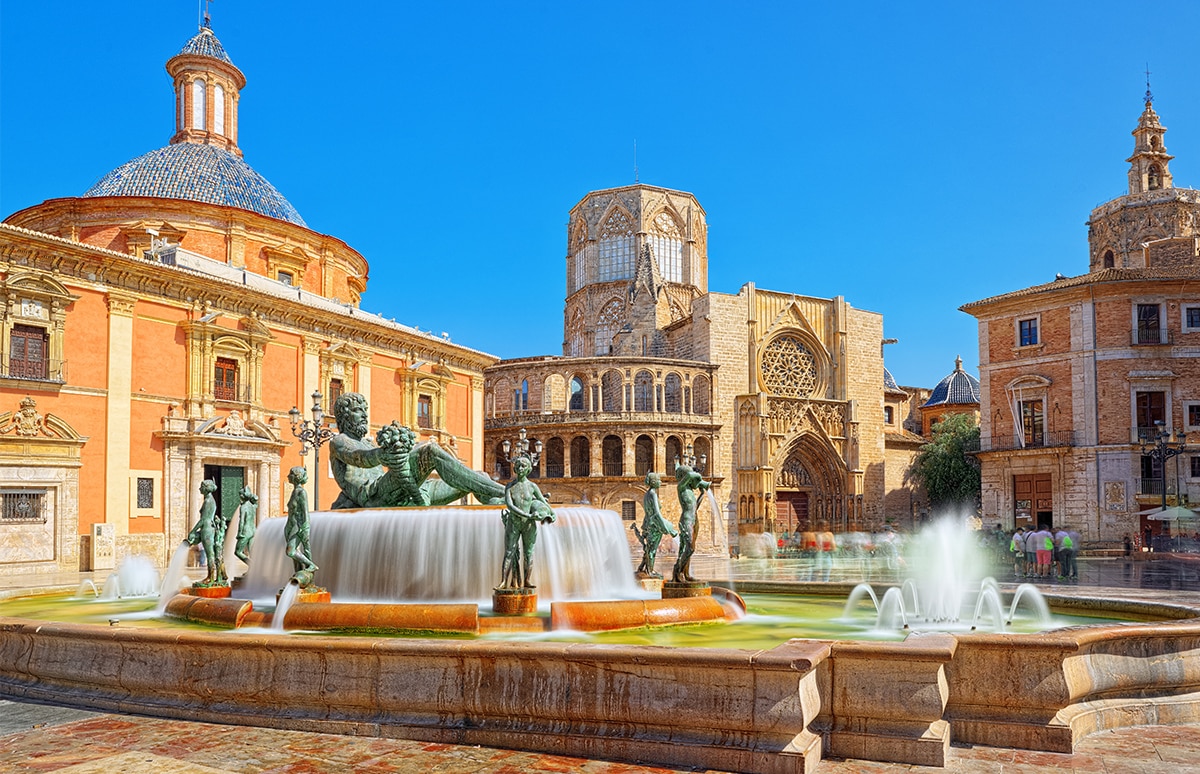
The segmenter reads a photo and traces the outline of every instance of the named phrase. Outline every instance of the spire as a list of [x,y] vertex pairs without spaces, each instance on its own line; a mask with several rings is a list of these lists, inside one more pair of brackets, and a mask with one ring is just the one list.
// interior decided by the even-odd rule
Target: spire
[[1166,131],[1153,107],[1153,97],[1150,86],[1150,70],[1146,69],[1146,91],[1144,99],[1144,109],[1137,126],[1132,133],[1135,138],[1135,147],[1133,155],[1127,160],[1131,165],[1129,172],[1129,193],[1134,194],[1172,187],[1172,178],[1168,165],[1174,157],[1166,153],[1164,137]]
[[655,301],[663,288],[660,272],[652,250],[649,244],[644,244],[636,264],[634,275],[628,292],[630,303],[636,298],[643,289],[647,292],[651,301]]
[[244,75],[233,63],[210,26],[210,19],[206,8],[203,26],[165,66],[173,80],[176,97],[176,130],[170,141],[174,144],[184,142],[219,146],[241,157],[242,153],[238,146],[238,107],[240,90],[246,83]]

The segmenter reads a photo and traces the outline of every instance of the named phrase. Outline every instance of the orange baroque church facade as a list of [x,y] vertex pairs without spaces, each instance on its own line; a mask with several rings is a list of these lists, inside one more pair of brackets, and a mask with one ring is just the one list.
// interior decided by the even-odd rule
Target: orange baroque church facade
[[[50,200],[10,215],[0,229],[0,574],[36,574],[112,568],[124,555],[143,554],[162,564],[186,536],[200,508],[199,482],[215,479],[223,513],[234,509],[243,486],[259,495],[259,519],[282,515],[288,468],[310,464],[293,437],[287,412],[296,405],[307,417],[317,391],[328,414],[337,395],[352,390],[368,396],[373,427],[397,419],[454,451],[471,467],[483,468],[483,371],[495,358],[364,311],[358,305],[369,275],[365,258],[338,238],[313,232],[287,200],[243,160],[238,141],[239,94],[246,80],[206,25],[166,65],[174,85],[176,130],[169,143],[113,170],[82,196]],[[326,465],[309,476],[321,480],[319,505],[328,507],[338,492]]]

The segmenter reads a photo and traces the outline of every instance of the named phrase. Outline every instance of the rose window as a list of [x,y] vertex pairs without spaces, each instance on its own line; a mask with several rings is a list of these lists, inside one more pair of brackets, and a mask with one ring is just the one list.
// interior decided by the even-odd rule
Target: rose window
[[778,396],[802,398],[810,396],[815,390],[817,383],[816,361],[814,356],[797,337],[785,335],[774,339],[764,350],[762,357],[762,380],[768,391]]

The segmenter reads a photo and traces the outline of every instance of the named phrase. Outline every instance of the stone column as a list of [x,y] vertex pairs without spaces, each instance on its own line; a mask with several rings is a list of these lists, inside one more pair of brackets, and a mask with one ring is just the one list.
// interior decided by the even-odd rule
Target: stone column
[[485,453],[484,444],[484,381],[481,376],[473,375],[471,381],[470,420],[472,448],[470,463],[471,467],[476,470],[484,469],[484,457]]
[[589,441],[591,457],[591,476],[603,476],[604,473],[602,436],[596,432],[592,432],[589,437]]
[[258,518],[260,522],[265,519],[270,518],[274,515],[273,511],[270,484],[270,467],[267,459],[259,462],[257,474],[257,481],[256,492],[259,498]]
[[[304,419],[311,420],[312,393],[320,388],[320,351],[322,344],[320,339],[306,337],[303,342],[304,351],[302,376],[303,392],[298,406]],[[322,472],[315,469],[311,462],[313,455],[310,449],[309,454],[302,458],[302,463],[309,473],[309,480],[305,488],[309,497],[310,506],[314,511],[320,508],[314,497],[314,489],[316,478]]]
[[128,535],[129,503],[129,478],[131,443],[131,407],[133,340],[133,317],[136,298],[111,292],[107,298],[109,314],[108,319],[105,452],[105,523],[114,524],[117,537]]

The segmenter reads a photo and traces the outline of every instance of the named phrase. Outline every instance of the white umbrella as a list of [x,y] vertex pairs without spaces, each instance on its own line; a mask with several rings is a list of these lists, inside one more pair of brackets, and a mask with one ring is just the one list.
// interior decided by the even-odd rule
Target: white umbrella
[[1156,508],[1141,512],[1141,515],[1152,521],[1168,521],[1172,522],[1182,520],[1194,520],[1200,518],[1200,513],[1194,510],[1188,508],[1177,506],[1165,508]]

